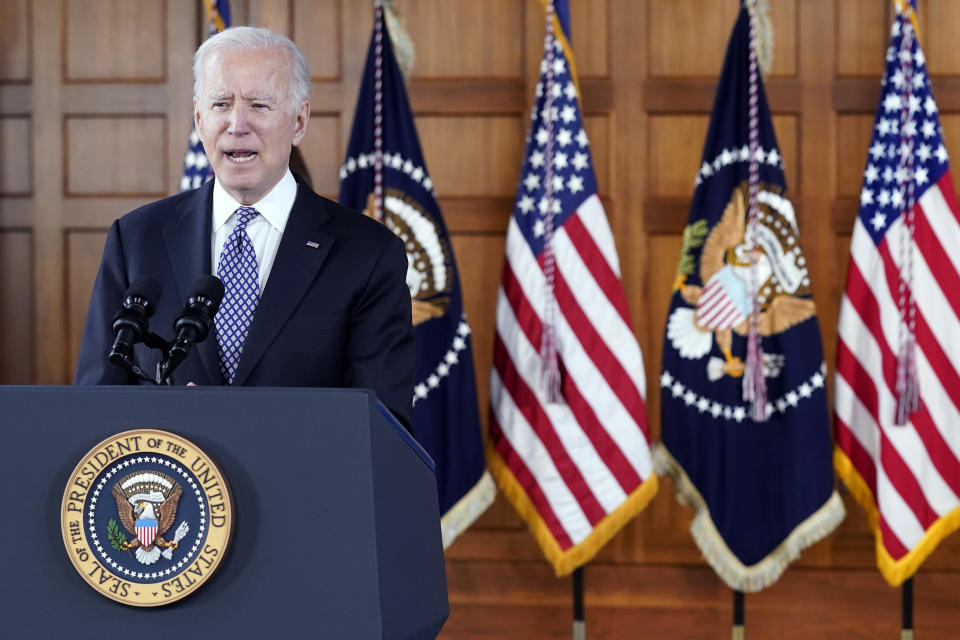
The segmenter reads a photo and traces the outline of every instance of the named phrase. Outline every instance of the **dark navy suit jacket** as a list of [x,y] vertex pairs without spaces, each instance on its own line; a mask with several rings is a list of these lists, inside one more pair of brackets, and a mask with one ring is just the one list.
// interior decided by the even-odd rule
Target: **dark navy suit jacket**
[[[413,337],[410,294],[405,282],[407,260],[402,241],[378,222],[317,195],[299,182],[297,196],[239,361],[233,385],[309,387],[359,387],[371,389],[408,429],[411,423],[413,375]],[[110,228],[90,304],[75,376],[75,384],[135,384],[138,380],[106,360],[113,341],[111,322],[130,283],[141,274],[158,278],[164,290],[149,329],[168,339],[172,337],[173,325],[198,277],[211,271],[212,180],[197,189],[146,205],[118,219]],[[214,328],[174,373],[174,384],[221,385]],[[152,376],[161,354],[138,343],[134,351],[137,363]]]

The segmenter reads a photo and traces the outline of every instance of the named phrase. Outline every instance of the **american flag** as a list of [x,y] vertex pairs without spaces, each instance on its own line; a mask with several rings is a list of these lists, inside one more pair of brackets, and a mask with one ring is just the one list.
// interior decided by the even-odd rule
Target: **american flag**
[[[800,242],[799,218],[789,198],[779,147],[752,45],[750,2],[745,0],[732,33],[718,86],[681,250],[667,323],[660,380],[662,436],[653,456],[659,470],[672,476],[679,499],[696,510],[690,532],[707,562],[730,588],[753,593],[773,584],[802,551],[831,532],[845,516],[844,506],[834,487],[825,363],[807,263]],[[763,347],[759,359],[768,400],[762,408],[745,401],[751,322]],[[757,184],[754,216],[749,205],[750,183]]]
[[[924,56],[917,38],[914,2],[897,2],[872,141],[868,153],[857,218],[853,229],[846,289],[839,318],[837,371],[835,381],[835,465],[842,479],[867,512],[875,534],[878,566],[886,580],[895,587],[912,576],[941,540],[960,526],[960,344],[960,215]],[[915,405],[908,394],[913,382],[920,393]],[[902,408],[907,423],[898,425],[897,407]]]
[[[558,576],[568,573],[586,562],[654,496],[658,484],[650,459],[645,408],[645,375],[641,352],[631,328],[615,245],[600,198],[580,108],[566,21],[566,2],[556,2],[556,19],[548,3],[548,32],[522,172],[507,233],[504,268],[497,303],[494,365],[491,376],[492,417],[488,463],[504,493],[527,523]],[[554,327],[561,399],[549,403],[544,379],[545,360],[541,340],[547,325]]]
[[[189,191],[198,187],[208,180],[213,177],[213,172],[200,140],[192,124],[189,137],[187,150],[184,157],[183,170],[179,186],[179,192]],[[206,37],[217,33],[230,26],[230,11],[229,0],[201,0],[204,12],[204,24]]]

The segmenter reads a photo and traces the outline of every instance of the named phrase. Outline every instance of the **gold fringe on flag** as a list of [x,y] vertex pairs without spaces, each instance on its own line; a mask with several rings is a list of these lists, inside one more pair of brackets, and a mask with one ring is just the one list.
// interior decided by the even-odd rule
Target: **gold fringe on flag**
[[790,564],[799,557],[801,552],[827,536],[838,526],[846,515],[842,500],[835,490],[825,503],[792,531],[777,548],[772,551],[762,560],[750,566],[746,566],[732,553],[713,523],[704,499],[684,471],[661,442],[653,448],[653,462],[658,473],[670,476],[674,482],[678,501],[694,509],[696,514],[691,525],[691,534],[701,553],[720,578],[732,589],[747,593],[760,591],[776,582]]
[[659,478],[653,473],[628,496],[622,504],[597,524],[589,536],[578,544],[565,551],[560,548],[546,524],[522,487],[496,449],[488,442],[486,448],[488,466],[503,493],[526,524],[558,577],[566,575],[590,561],[609,540],[615,535],[634,517],[646,507],[657,491]]
[[441,521],[442,540],[444,549],[448,548],[456,538],[474,523],[494,501],[496,494],[496,486],[489,471],[485,471],[477,483],[454,505],[442,516]]
[[838,475],[847,487],[855,500],[863,507],[867,514],[868,524],[875,537],[875,548],[878,567],[885,580],[893,587],[899,587],[909,578],[913,576],[922,564],[933,552],[940,542],[960,527],[960,506],[942,516],[928,529],[919,543],[908,553],[898,560],[894,559],[883,545],[878,523],[878,512],[875,498],[869,487],[842,449],[834,447],[834,465]]

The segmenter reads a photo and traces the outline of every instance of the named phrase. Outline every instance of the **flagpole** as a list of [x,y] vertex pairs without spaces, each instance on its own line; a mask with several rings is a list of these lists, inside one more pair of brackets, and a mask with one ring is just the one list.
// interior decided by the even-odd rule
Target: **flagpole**
[[901,640],[914,640],[913,617],[913,585],[912,578],[908,578],[902,585],[902,621]]
[[583,567],[581,566],[574,570],[573,575],[573,640],[586,640],[586,633],[583,598],[583,584],[584,580]]
[[745,640],[745,619],[744,593],[739,590],[733,590],[733,623],[731,636],[731,640]]

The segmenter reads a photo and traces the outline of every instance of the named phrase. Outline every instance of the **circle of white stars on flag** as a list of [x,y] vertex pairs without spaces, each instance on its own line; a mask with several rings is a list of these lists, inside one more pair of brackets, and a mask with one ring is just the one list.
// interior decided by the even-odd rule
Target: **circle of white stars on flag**
[[[660,384],[662,388],[669,389],[674,398],[681,398],[686,406],[695,407],[699,413],[708,413],[715,419],[723,418],[728,421],[741,422],[749,416],[749,408],[745,405],[727,405],[697,393],[685,385],[675,376],[665,370],[660,376]],[[824,388],[826,376],[826,364],[822,363],[820,369],[812,375],[805,381],[779,398],[769,401],[766,406],[767,418],[775,412],[784,413],[798,406],[800,402],[812,397],[816,389]]]
[[[383,156],[383,165],[385,169],[401,172],[409,179],[423,186],[426,191],[435,197],[434,184],[424,168],[405,158],[399,152],[395,153],[385,152]],[[357,172],[369,169],[373,170],[375,163],[375,154],[373,152],[349,157],[340,169],[339,176],[342,181]]]
[[[694,183],[696,187],[715,175],[724,168],[739,163],[748,163],[750,159],[750,150],[748,144],[738,148],[723,149],[711,162],[704,161],[697,173]],[[776,148],[766,149],[758,147],[756,154],[759,164],[778,168],[783,171],[782,157]]]
[[456,334],[452,341],[451,345],[440,362],[426,379],[416,384],[414,388],[413,406],[420,400],[426,399],[433,390],[439,388],[443,378],[447,377],[451,370],[459,361],[459,353],[467,348],[467,338],[471,332],[464,313],[458,326]]

